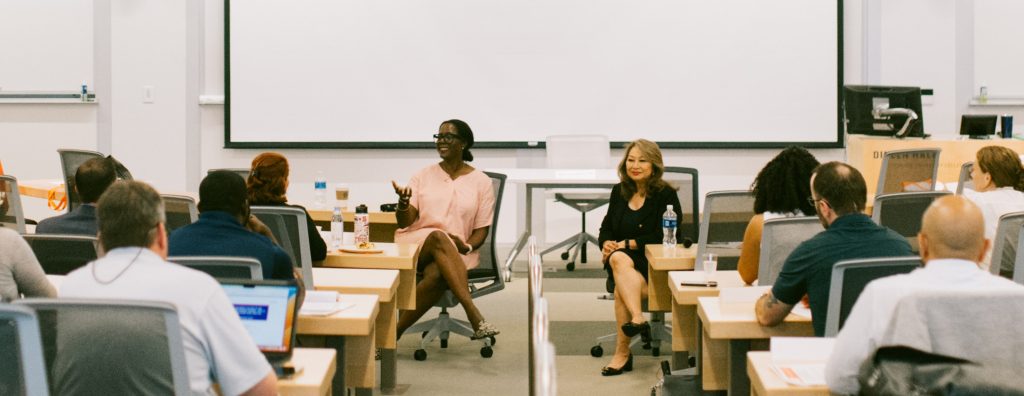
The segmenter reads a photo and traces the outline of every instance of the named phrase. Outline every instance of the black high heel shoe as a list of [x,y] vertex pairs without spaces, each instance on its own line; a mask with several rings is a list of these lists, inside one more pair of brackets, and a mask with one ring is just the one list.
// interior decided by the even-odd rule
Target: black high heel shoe
[[651,335],[651,331],[649,322],[638,323],[627,322],[621,326],[622,331],[625,335],[629,337],[633,337],[639,334],[643,337],[644,342],[649,342]]
[[627,361],[622,367],[618,368],[613,368],[609,366],[606,366],[601,369],[602,376],[613,376],[622,374],[624,372],[628,372],[633,370],[633,356],[631,353],[628,357]]

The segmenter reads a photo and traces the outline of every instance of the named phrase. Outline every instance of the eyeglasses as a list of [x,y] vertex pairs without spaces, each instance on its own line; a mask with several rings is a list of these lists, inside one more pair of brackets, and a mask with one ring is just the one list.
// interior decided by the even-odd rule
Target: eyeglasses
[[818,200],[819,201],[821,200],[819,199],[814,199],[814,198],[809,196],[808,198],[807,196],[807,202],[813,207],[815,207]]
[[444,134],[434,134],[433,137],[436,142],[451,143],[455,140],[460,138],[457,134],[446,133]]

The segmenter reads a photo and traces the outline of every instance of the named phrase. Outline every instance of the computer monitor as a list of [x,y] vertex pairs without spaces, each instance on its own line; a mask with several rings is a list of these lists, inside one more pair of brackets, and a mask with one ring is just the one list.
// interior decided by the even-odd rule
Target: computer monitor
[[298,287],[295,281],[273,280],[251,280],[221,279],[220,283],[251,337],[270,362],[288,359],[291,355],[295,338],[295,327],[297,316],[297,301]]
[[902,137],[924,137],[923,116],[921,100],[921,91],[919,87],[878,86],[861,85],[846,85],[843,91],[846,123],[848,133],[882,136],[895,136],[899,133],[906,123],[911,111],[916,115],[916,120],[912,120],[910,124]]
[[961,120],[960,131],[960,135],[966,135],[973,139],[987,139],[990,135],[994,135],[996,131],[997,115],[989,115],[963,114]]

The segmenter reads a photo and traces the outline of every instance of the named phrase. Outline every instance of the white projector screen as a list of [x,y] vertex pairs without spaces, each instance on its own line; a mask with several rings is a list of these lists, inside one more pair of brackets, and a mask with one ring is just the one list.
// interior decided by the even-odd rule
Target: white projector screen
[[801,0],[330,0],[226,0],[226,147],[296,147],[351,148],[432,146],[431,137],[441,121],[455,117],[468,122],[474,130],[478,147],[532,147],[549,135],[604,134],[614,143],[644,137],[668,147],[776,147],[794,143],[812,147],[841,147],[840,90],[842,79],[841,1]]

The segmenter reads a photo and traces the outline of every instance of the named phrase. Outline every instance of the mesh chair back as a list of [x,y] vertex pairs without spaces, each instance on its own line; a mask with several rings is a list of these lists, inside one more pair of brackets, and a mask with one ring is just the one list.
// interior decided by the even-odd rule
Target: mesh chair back
[[16,302],[34,309],[39,320],[44,352],[52,394],[80,394],[93,393],[100,389],[109,394],[190,394],[190,389],[179,320],[174,306],[168,303],[115,300],[27,299]]
[[28,234],[23,236],[31,247],[45,273],[49,275],[66,275],[70,272],[96,259],[99,255],[99,247],[97,238],[88,236],[52,234]]
[[48,387],[38,320],[34,312],[29,308],[8,304],[0,305],[0,394],[7,395],[48,395]]
[[922,266],[921,258],[915,256],[880,258],[849,260],[840,261],[834,266],[832,272],[826,320],[825,337],[834,337],[841,328],[858,298],[868,283],[876,279],[894,275],[908,273]]
[[951,193],[947,191],[930,191],[928,192],[913,192],[889,194],[879,196],[875,199],[872,217],[875,222],[882,226],[887,227],[905,237],[911,238],[916,237],[920,230],[923,214],[934,200]]
[[937,148],[925,148],[923,149],[913,149],[888,151],[884,153],[876,191],[876,195],[913,191],[931,191],[935,189],[941,149]]
[[1017,257],[1017,250],[1021,228],[1024,224],[1024,212],[1012,212],[1003,215],[999,218],[994,238],[989,269],[992,274],[1002,274],[1007,277],[1013,276]]
[[88,160],[94,158],[104,158],[103,154],[95,151],[71,149],[58,149],[64,178],[65,192],[67,199],[67,208],[69,212],[73,210],[82,204],[81,200],[75,188],[75,175],[79,166]]
[[781,270],[786,259],[799,244],[811,238],[824,230],[819,219],[815,217],[796,217],[792,218],[783,218],[771,219],[764,221],[760,251],[758,274],[758,286],[764,286],[773,285]]
[[176,257],[168,257],[168,261],[175,263],[206,273],[215,278],[224,279],[263,280],[262,267],[259,261],[253,258],[243,257],[211,256],[178,256]]
[[233,172],[240,175],[244,180],[248,180],[250,172],[250,168],[214,168],[208,170],[207,174],[217,171],[226,171]]
[[956,192],[957,195],[962,195],[964,188],[974,190],[973,180],[971,174],[973,169],[974,161],[964,163],[961,167]]
[[26,231],[25,219],[20,198],[17,180],[14,176],[6,175],[0,175],[0,227],[12,229],[23,235]]
[[678,220],[677,225],[682,237],[688,237],[692,241],[697,241],[698,239],[700,224],[697,218],[699,211],[699,193],[698,172],[696,168],[676,167],[666,167],[664,172],[663,179],[676,189],[681,208],[679,208],[682,218]]
[[501,275],[499,262],[497,257],[496,244],[496,232],[506,179],[506,175],[492,172],[484,172],[491,179],[495,200],[492,221],[488,234],[480,248],[480,262],[478,267],[469,271],[469,280],[471,284],[487,282],[494,282],[481,288],[474,287],[472,295],[476,297],[495,292],[504,288],[504,279]]
[[719,253],[718,270],[735,270],[737,266],[743,235],[750,220],[755,214],[753,208],[755,198],[751,191],[737,190],[733,191],[714,191],[707,194],[704,202],[699,234],[697,256],[699,261],[705,253]]
[[251,213],[270,228],[276,239],[281,243],[281,247],[291,256],[294,264],[301,269],[304,284],[307,290],[314,290],[312,268],[312,263],[305,212],[298,208],[279,206],[251,206]]
[[610,147],[607,136],[602,135],[558,135],[546,137],[546,150],[547,168],[580,169],[600,169],[607,168],[610,164]]
[[162,197],[165,206],[166,220],[165,224],[168,234],[177,229],[193,223],[198,220],[198,212],[196,203],[193,198],[188,196],[163,194]]

